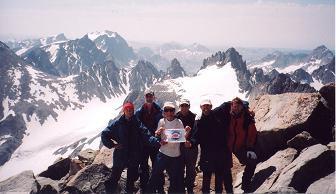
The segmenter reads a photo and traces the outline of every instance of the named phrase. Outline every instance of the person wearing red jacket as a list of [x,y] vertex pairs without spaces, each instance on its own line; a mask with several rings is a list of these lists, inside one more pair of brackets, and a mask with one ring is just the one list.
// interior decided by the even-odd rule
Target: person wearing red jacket
[[251,179],[254,173],[257,163],[257,155],[254,148],[256,142],[257,132],[254,119],[254,115],[250,111],[244,107],[243,101],[237,97],[231,101],[229,121],[228,124],[228,142],[229,148],[234,154],[238,159],[241,164],[246,165],[243,173],[242,182],[242,189],[246,192],[250,192],[250,187]]

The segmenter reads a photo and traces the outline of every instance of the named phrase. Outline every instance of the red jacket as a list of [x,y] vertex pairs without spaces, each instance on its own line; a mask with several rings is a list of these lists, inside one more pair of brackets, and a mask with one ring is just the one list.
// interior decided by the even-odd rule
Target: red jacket
[[256,142],[256,136],[257,132],[253,118],[251,121],[245,121],[249,123],[246,123],[244,127],[244,118],[246,119],[247,117],[243,115],[248,113],[244,113],[239,116],[240,117],[235,117],[232,115],[230,115],[230,119],[228,135],[228,145],[230,150],[235,153],[237,151],[243,148],[245,148],[248,150],[253,150],[254,146]]

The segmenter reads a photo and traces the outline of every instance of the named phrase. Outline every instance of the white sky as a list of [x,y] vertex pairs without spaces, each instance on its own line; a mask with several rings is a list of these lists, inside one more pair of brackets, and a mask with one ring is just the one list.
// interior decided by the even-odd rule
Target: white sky
[[157,42],[168,42],[172,41],[186,43],[198,42],[207,46],[228,46],[290,48],[311,49],[322,44],[334,50],[335,40],[335,4],[333,0],[323,0],[315,1],[309,0],[281,1],[229,0],[225,1],[213,0],[99,0],[0,0],[0,39],[30,37],[48,36],[64,32],[68,38],[78,38],[89,32],[107,30],[116,31],[128,41]]

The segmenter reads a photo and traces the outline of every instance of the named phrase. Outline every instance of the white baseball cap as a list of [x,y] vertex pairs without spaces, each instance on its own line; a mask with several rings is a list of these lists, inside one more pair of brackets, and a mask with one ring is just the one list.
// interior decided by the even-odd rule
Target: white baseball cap
[[204,99],[200,102],[200,106],[202,106],[207,104],[208,105],[212,105],[211,100],[209,99]]

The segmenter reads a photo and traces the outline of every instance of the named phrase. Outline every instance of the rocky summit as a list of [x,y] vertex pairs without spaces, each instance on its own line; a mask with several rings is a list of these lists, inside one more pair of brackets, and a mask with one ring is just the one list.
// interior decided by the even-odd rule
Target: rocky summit
[[[276,95],[263,95],[251,101],[250,108],[255,114],[255,119],[258,132],[256,151],[260,160],[252,180],[251,192],[260,193],[270,192],[313,193],[335,193],[335,187],[335,134],[334,106],[330,106],[334,101],[335,86],[332,84],[321,88],[321,92],[309,93],[288,93]],[[109,188],[109,180],[111,173],[113,150],[103,147],[99,150],[85,150],[70,158],[61,158],[43,172],[37,175],[30,171],[25,171],[0,183],[0,192],[49,193],[105,193]],[[241,193],[241,180],[242,172],[232,172],[235,174],[234,193]],[[125,188],[126,172],[124,172],[119,183],[119,192],[123,193]],[[195,181],[200,183],[200,174],[198,174]],[[200,184],[193,191],[200,192]],[[135,186],[138,187],[138,181]]]

